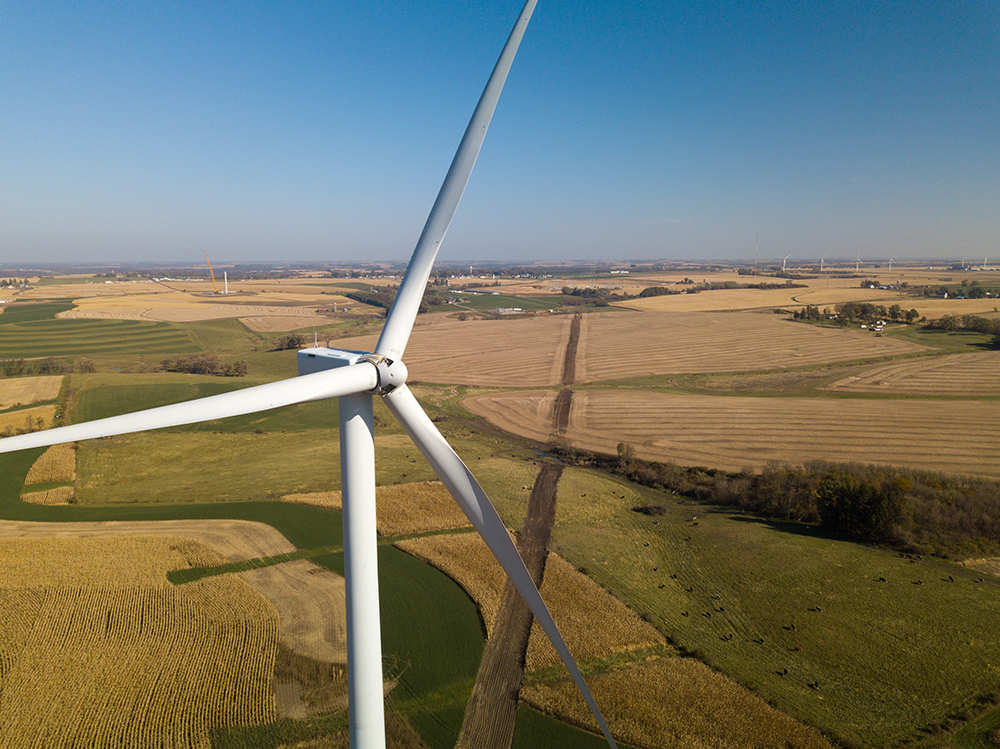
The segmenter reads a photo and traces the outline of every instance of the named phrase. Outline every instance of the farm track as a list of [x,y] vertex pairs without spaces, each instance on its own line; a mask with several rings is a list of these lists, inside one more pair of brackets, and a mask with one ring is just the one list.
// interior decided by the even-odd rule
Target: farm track
[[[505,584],[494,634],[487,642],[474,688],[468,704],[457,747],[495,747],[499,749],[510,747],[513,740],[519,694],[523,679],[529,640],[534,617],[519,593],[508,578]],[[530,493],[521,539],[520,554],[537,587],[541,587],[555,516],[557,489],[564,465],[558,463],[543,463]],[[557,440],[564,441],[572,404],[572,391],[582,319],[582,314],[575,314],[572,320],[565,350],[561,379],[563,387],[554,404],[552,412],[553,432]]]
[[[457,748],[504,749],[512,745],[519,693],[523,679],[526,655],[533,616],[509,578],[505,584],[493,635],[487,642],[474,688],[470,698]],[[519,551],[537,587],[541,586],[555,514],[556,489],[563,469],[561,464],[547,463],[542,466],[531,492]]]

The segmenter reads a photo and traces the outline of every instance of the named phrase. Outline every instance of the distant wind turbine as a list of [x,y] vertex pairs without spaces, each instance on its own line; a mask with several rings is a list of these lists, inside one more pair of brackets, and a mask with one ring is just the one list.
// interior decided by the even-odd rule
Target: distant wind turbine
[[890,273],[891,273],[892,268],[893,258],[890,257],[888,262],[889,262],[888,268]]
[[784,272],[786,268],[786,262],[789,256],[791,255],[787,255],[783,257],[782,272]]
[[23,435],[0,439],[0,453],[195,423],[263,411],[288,405],[332,398],[338,398],[345,565],[350,745],[354,749],[385,749],[384,695],[378,587],[373,398],[380,396],[484,540],[551,641],[582,694],[611,748],[617,746],[582,676],[503,523],[483,489],[406,386],[407,369],[402,359],[435,259],[469,179],[508,72],[537,0],[527,0],[480,98],[413,253],[373,353],[314,348],[298,351],[299,376],[196,400]]
[[859,270],[861,261],[859,255],[858,258],[856,260],[856,272],[860,271]]
[[825,254],[821,259],[821,265],[820,272],[822,273],[824,269],[824,264],[825,258],[827,255]]

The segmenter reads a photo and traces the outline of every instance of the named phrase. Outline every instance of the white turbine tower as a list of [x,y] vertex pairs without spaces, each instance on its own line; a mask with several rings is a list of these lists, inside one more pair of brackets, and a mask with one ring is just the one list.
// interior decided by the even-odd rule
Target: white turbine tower
[[300,376],[216,396],[0,440],[0,453],[94,438],[170,427],[258,412],[289,405],[329,398],[339,398],[340,441],[347,617],[350,742],[355,749],[385,749],[383,681],[378,591],[373,418],[373,396],[380,395],[492,551],[552,642],[588,704],[610,747],[617,747],[603,717],[503,523],[481,487],[406,386],[407,369],[401,360],[437,253],[465,189],[508,72],[537,0],[527,0],[480,98],[416,246],[373,353],[351,352],[322,348],[304,349],[298,355]]
[[822,273],[824,270],[824,265],[826,254],[823,254],[825,255],[821,257],[821,265],[820,272]]
[[789,256],[791,255],[787,255],[783,257],[782,271],[783,273],[786,269],[786,262]]
[[858,272],[860,267],[860,258],[859,256],[856,260],[856,272]]

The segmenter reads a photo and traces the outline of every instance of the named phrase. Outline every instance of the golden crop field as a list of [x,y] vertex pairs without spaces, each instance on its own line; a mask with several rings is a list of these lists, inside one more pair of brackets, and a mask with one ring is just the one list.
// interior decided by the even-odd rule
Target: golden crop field
[[63,380],[63,375],[55,375],[51,376],[45,376],[10,378],[0,379],[0,411],[20,405],[26,405],[37,402],[55,399],[59,394]]
[[24,484],[29,485],[42,483],[74,481],[76,477],[75,464],[76,452],[72,443],[51,446],[34,462],[25,479]]
[[[890,338],[876,338],[860,330],[820,327],[796,323],[781,315],[753,313],[624,312],[596,313],[583,316],[576,360],[576,382],[588,382],[665,373],[736,371],[804,366],[924,351],[922,346]],[[571,319],[568,315],[541,315],[523,320],[461,321],[439,317],[416,327],[407,351],[407,363],[412,380],[485,386],[534,387],[560,384]],[[368,351],[376,342],[374,335],[331,342],[332,346]]]
[[[53,539],[124,537],[167,537],[173,539],[172,544],[183,551],[191,561],[189,566],[210,566],[295,552],[296,548],[280,533],[272,527],[261,523],[238,520],[105,521],[64,523],[0,520],[0,538],[30,538]],[[191,548],[204,550],[195,558],[191,557]]]
[[8,412],[0,413],[0,433],[8,429],[13,433],[32,431],[39,418],[44,428],[48,428],[52,423],[55,417],[55,405],[47,405]]
[[[1000,477],[1000,400],[967,400],[867,399],[677,395],[653,392],[588,390],[575,393],[567,436],[571,446],[614,454],[619,441],[633,444],[639,458],[736,470],[749,466],[760,468],[772,461],[795,464],[814,459],[878,463],[953,473]],[[522,391],[472,396],[462,401],[466,407],[507,431],[545,442],[550,428],[549,421],[528,421],[526,416],[536,411],[539,397],[554,397],[554,393]]]
[[[387,537],[407,534],[469,527],[469,521],[444,486],[437,480],[380,486],[376,487],[376,502],[377,524],[379,534]],[[285,495],[282,501],[312,505],[340,511],[342,507],[342,497],[339,491]]]
[[39,491],[22,493],[21,497],[21,501],[26,503],[44,505],[60,505],[69,504],[75,496],[75,491],[73,487],[69,486],[63,486],[51,489]]
[[[644,749],[769,749],[773,747],[792,749],[832,749],[832,745],[816,732],[771,707],[754,694],[694,658],[660,657],[637,664],[588,677],[588,683],[604,715],[620,740]],[[597,726],[573,682],[568,679],[558,682],[530,682],[521,689],[521,700],[540,711],[597,731]]]
[[[588,660],[648,647],[665,644],[664,636],[623,604],[556,554],[550,553],[540,591],[570,649],[577,660]],[[499,607],[506,576],[479,536],[471,534],[431,536],[399,542],[398,547],[440,569],[461,585],[480,608],[488,633],[492,632]],[[558,664],[561,660],[536,622],[532,627],[525,666],[530,671]]]
[[203,557],[205,552],[177,539],[27,539],[0,540],[0,603],[6,613],[0,627],[0,732],[7,747],[87,746],[92,747],[151,746],[208,748],[207,731],[211,726],[256,724],[274,719],[273,670],[278,637],[276,610],[240,579],[226,575],[175,588],[166,582],[166,571]]
[[644,313],[594,314],[583,316],[576,365],[577,382],[591,382],[656,374],[739,371],[799,367],[879,356],[890,356],[926,350],[918,345],[889,338],[876,338],[860,330],[820,327],[798,323],[773,314],[747,313],[695,313],[648,312]]
[[[458,384],[542,386],[560,383],[571,318],[567,315],[540,314],[529,318],[505,320],[477,320],[461,321],[437,315],[420,317],[407,347],[406,360],[411,381],[445,382]],[[359,350],[373,350],[377,339],[375,335],[331,341],[331,346]]]
[[870,367],[861,372],[828,385],[825,389],[834,391],[933,396],[947,395],[953,396],[1000,397],[1000,351],[987,351],[951,355],[934,358],[922,358]]

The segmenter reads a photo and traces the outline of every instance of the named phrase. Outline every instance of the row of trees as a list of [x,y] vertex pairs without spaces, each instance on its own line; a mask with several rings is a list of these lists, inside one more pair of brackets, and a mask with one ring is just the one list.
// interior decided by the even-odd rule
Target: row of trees
[[248,361],[241,360],[226,364],[220,361],[216,355],[197,354],[161,360],[161,368],[166,371],[236,377],[247,376],[249,369]]
[[914,321],[919,317],[919,313],[916,309],[912,309],[904,311],[898,303],[890,306],[865,302],[852,301],[838,304],[834,308],[842,323],[857,321],[885,320],[910,323]]
[[831,533],[866,542],[874,542],[910,552],[964,558],[1000,554],[1000,513],[995,512],[1000,482],[884,466],[830,463],[818,460],[799,466],[772,464],[758,472],[747,469],[731,472],[637,459],[633,446],[621,442],[615,456],[558,448],[553,451],[567,463],[603,467],[642,485],[691,497],[703,502],[735,507],[777,520],[815,524]]
[[40,359],[12,359],[0,360],[0,372],[7,377],[38,375],[50,375],[67,374],[75,372],[82,373],[94,372],[96,369],[93,360],[85,358],[75,360],[50,357]]

